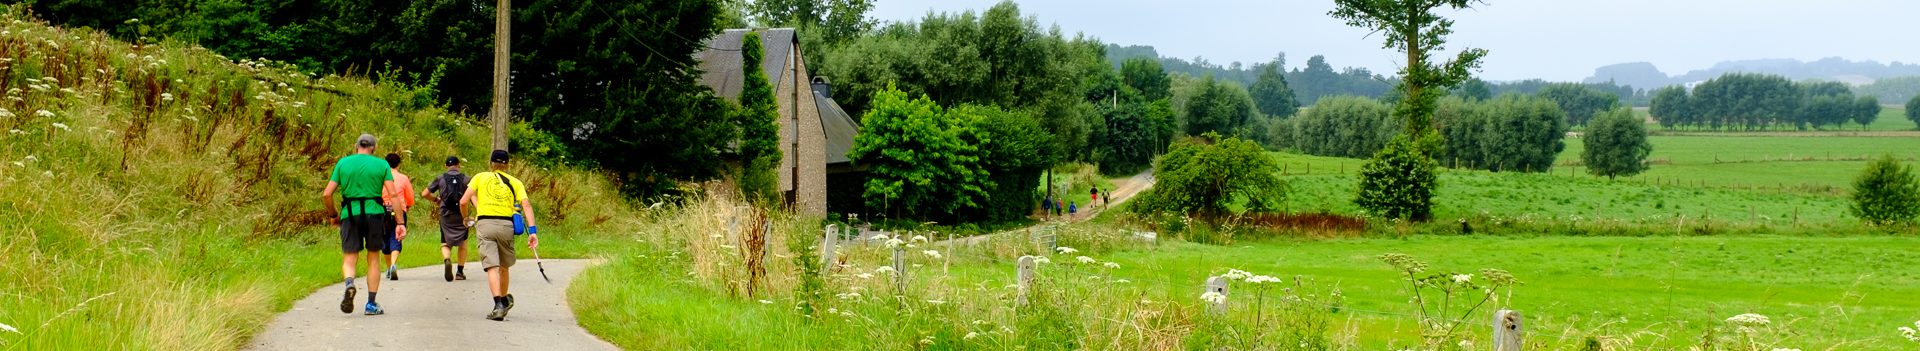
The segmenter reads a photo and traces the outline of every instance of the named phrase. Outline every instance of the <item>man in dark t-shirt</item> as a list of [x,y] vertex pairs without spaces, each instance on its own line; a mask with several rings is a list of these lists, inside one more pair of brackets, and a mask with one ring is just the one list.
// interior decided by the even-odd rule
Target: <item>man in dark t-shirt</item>
[[[448,281],[467,279],[463,272],[468,253],[467,243],[469,224],[465,222],[458,204],[460,197],[464,195],[470,179],[461,172],[460,159],[454,156],[449,156],[445,163],[447,171],[435,179],[420,196],[438,207],[436,214],[441,227],[441,250],[443,258],[443,276]],[[458,252],[458,261],[450,260],[455,247]],[[459,266],[454,266],[453,262],[459,262]]]

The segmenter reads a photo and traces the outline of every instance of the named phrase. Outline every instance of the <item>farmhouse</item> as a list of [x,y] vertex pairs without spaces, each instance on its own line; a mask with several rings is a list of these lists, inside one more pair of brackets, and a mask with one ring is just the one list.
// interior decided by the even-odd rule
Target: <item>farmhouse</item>
[[[705,41],[705,49],[695,55],[702,73],[700,83],[712,89],[719,96],[737,102],[744,84],[744,69],[761,69],[773,85],[778,113],[781,154],[778,177],[778,186],[789,208],[800,214],[825,215],[829,201],[827,187],[830,169],[836,174],[857,174],[858,168],[852,167],[846,156],[859,126],[830,98],[831,88],[825,79],[810,79],[797,32],[790,28],[771,29],[729,29]],[[760,35],[764,59],[761,67],[744,67],[740,50],[745,35]]]

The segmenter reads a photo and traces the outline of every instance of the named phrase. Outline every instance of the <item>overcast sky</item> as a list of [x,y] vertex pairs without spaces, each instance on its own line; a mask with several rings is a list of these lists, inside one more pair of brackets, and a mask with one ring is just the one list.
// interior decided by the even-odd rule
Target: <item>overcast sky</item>
[[[1647,61],[1671,76],[1708,67],[1719,61],[1786,57],[1806,61],[1836,56],[1854,60],[1920,63],[1920,22],[1911,17],[1920,13],[1920,0],[1618,0],[1600,1],[1530,0],[1492,0],[1471,10],[1444,13],[1458,22],[1447,48],[1473,47],[1491,50],[1480,76],[1490,80],[1544,79],[1569,82],[1591,76],[1593,68],[1614,63]],[[1383,40],[1325,15],[1332,7],[1332,0],[1166,0],[1018,1],[1024,15],[1037,17],[1042,26],[1058,25],[1067,33],[1081,32],[1113,44],[1154,46],[1161,55],[1187,59],[1201,56],[1216,64],[1261,62],[1285,51],[1289,68],[1300,67],[1313,54],[1325,55],[1334,67],[1360,66],[1391,75],[1405,57],[1381,46]],[[871,15],[882,21],[916,21],[930,12],[984,11],[999,0],[878,0]]]

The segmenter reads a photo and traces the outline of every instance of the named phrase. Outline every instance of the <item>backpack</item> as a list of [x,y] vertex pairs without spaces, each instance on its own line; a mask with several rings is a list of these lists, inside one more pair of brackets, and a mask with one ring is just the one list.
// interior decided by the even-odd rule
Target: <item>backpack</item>
[[442,186],[439,197],[443,213],[450,210],[454,213],[459,213],[459,202],[466,191],[468,187],[468,178],[463,174],[456,171],[450,171],[443,174],[439,181]]

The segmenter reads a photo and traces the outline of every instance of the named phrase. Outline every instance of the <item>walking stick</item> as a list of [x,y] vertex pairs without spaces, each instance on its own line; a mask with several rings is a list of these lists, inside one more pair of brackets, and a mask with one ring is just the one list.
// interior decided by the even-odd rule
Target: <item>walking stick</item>
[[545,272],[544,267],[541,261],[537,248],[529,248],[533,250],[536,257],[536,265],[540,274],[545,281],[551,284],[552,282]]

